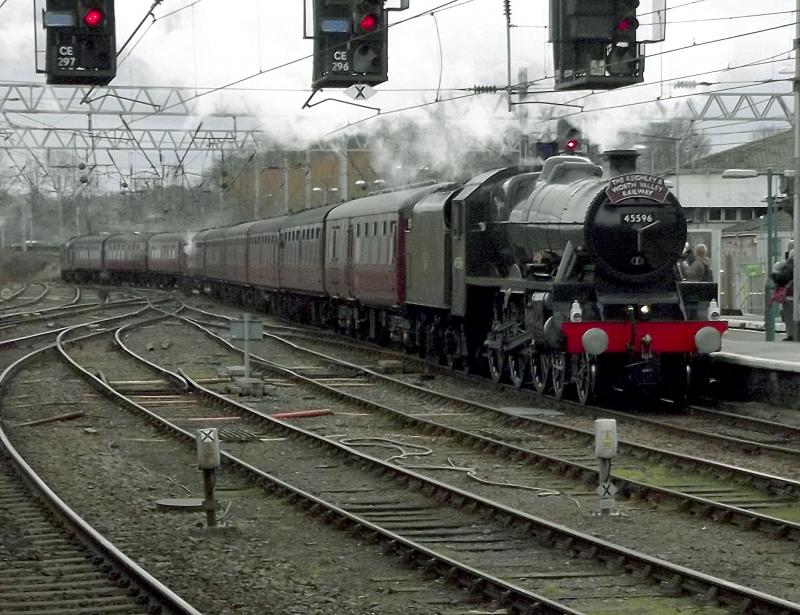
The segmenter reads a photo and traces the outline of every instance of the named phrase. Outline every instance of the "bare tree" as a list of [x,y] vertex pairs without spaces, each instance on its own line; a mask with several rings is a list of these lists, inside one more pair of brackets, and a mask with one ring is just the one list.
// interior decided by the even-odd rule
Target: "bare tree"
[[692,121],[677,119],[647,123],[640,131],[628,133],[627,138],[629,147],[644,146],[639,150],[642,156],[638,167],[643,170],[648,170],[657,174],[673,171],[678,167],[688,167],[692,161],[709,153],[711,148],[710,142],[707,136],[699,132]]

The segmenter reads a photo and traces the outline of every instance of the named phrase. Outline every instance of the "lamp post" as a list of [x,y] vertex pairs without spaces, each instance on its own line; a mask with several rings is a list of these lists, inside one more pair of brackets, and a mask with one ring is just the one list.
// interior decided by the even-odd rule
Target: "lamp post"
[[654,175],[654,160],[652,148],[644,144],[635,144],[632,148],[640,153],[646,151],[648,152],[647,156],[649,160],[650,175]]
[[[692,129],[692,124],[691,122],[682,136],[677,137],[662,135],[635,133],[638,136],[653,139],[662,139],[674,142],[675,175],[675,179],[673,193],[679,198],[680,172],[680,168],[681,156],[680,151],[681,145],[684,140],[690,133]],[[651,175],[653,171],[652,169],[653,163],[652,157],[654,153],[651,149]]]
[[[774,285],[770,275],[774,264],[777,260],[778,247],[777,226],[777,218],[775,208],[775,199],[773,193],[773,177],[783,175],[783,172],[775,173],[772,168],[767,168],[766,172],[767,182],[767,265],[764,292],[765,341],[771,342],[775,340],[775,320],[776,314],[775,305],[771,303],[771,297]],[[729,169],[722,172],[723,179],[739,179],[756,177],[760,175],[759,171],[748,169]]]
[[324,200],[322,204],[327,205],[329,201],[329,193],[337,193],[339,188],[334,187],[330,188],[324,187],[313,187],[311,192],[318,192],[323,193]]

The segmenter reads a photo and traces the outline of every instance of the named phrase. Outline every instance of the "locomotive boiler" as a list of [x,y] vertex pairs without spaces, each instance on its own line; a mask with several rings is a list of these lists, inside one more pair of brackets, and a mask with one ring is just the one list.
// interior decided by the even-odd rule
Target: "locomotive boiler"
[[487,303],[482,313],[491,312],[491,324],[484,342],[484,355],[493,380],[508,378],[519,387],[529,380],[539,392],[551,390],[560,398],[568,385],[575,385],[579,399],[584,403],[614,388],[670,396],[682,402],[705,367],[705,356],[719,348],[725,325],[714,308],[717,284],[682,281],[677,264],[686,241],[686,220],[680,203],[659,177],[635,172],[631,158],[626,152],[609,152],[614,177],[604,179],[602,168],[579,156],[549,157],[540,172],[517,173],[494,183],[489,193],[472,241],[473,262],[465,281],[473,301]]

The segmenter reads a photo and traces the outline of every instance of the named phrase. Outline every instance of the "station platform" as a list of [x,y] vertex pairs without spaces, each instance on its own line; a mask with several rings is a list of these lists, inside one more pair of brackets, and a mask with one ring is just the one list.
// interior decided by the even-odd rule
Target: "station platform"
[[800,409],[800,342],[784,341],[785,327],[782,322],[776,322],[775,341],[767,342],[764,338],[764,317],[745,315],[741,316],[722,316],[729,324],[729,329],[723,337],[721,351],[712,354],[712,373],[719,383],[718,392],[726,398],[753,401]]
[[[785,334],[785,325],[781,322],[775,323],[775,341],[769,342],[764,340],[764,321],[757,316],[722,317],[729,322],[729,333],[723,336],[722,347],[721,351],[713,355],[716,360],[720,360],[730,363],[748,365],[770,369],[800,373],[800,343],[792,341],[783,341]],[[735,334],[736,331],[742,331],[753,332],[745,337]]]

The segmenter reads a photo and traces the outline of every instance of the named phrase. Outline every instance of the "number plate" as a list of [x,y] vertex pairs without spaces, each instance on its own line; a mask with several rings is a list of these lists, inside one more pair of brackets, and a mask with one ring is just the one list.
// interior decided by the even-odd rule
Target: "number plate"
[[622,218],[623,222],[634,224],[641,223],[647,224],[652,223],[658,219],[658,218],[651,213],[638,213],[630,212],[623,215]]
[[330,73],[351,73],[351,66],[349,58],[349,51],[345,48],[343,49],[337,49],[332,52],[329,67]]

